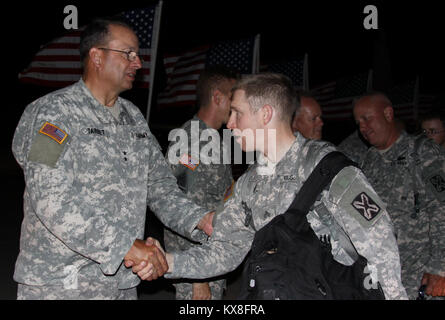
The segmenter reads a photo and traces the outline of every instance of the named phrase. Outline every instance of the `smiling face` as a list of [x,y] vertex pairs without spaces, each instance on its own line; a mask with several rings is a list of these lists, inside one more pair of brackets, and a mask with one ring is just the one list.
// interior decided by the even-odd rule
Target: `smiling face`
[[[109,87],[113,91],[119,94],[124,91],[132,88],[137,72],[142,66],[140,59],[138,58],[131,62],[127,59],[127,55],[124,53],[106,50],[101,50],[101,58],[103,62],[101,77],[102,84]],[[108,42],[104,47],[111,49],[126,51],[126,52],[133,51],[137,53],[139,50],[138,39],[132,30],[118,25],[109,25],[109,33]]]
[[393,114],[392,107],[381,98],[377,96],[366,96],[366,97],[359,99],[356,103],[353,111],[355,120],[359,127],[361,133],[366,140],[372,145],[381,150],[385,149],[391,146],[394,141],[394,135],[392,135],[394,128]]
[[322,112],[320,106],[315,99],[308,97],[301,97],[301,105],[300,109],[298,113],[294,118],[292,124],[292,130],[300,132],[305,138],[310,139],[314,139],[318,140],[322,138],[322,132],[323,122],[321,118]]

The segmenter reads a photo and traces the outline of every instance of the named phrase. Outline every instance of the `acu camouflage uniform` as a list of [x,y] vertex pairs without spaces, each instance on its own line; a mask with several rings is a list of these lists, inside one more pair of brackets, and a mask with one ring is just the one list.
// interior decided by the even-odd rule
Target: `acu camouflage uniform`
[[[233,196],[225,203],[224,210],[215,215],[213,233],[208,242],[199,247],[195,247],[181,253],[175,253],[172,273],[165,276],[170,278],[187,277],[205,278],[226,273],[236,268],[243,260],[250,249],[255,232],[265,225],[276,216],[286,211],[304,182],[318,163],[328,153],[337,149],[325,141],[307,140],[299,133],[294,143],[272,172],[265,174],[257,162],[237,181]],[[332,243],[332,252],[336,260],[347,265],[353,264],[353,260],[341,245],[334,224],[338,224],[347,234],[358,252],[368,259],[368,266],[374,281],[379,281],[387,299],[407,299],[406,293],[401,283],[399,255],[391,221],[383,204],[359,169],[354,167],[345,167],[333,180],[328,190],[325,190],[308,215],[308,220],[317,236],[330,235]]]
[[206,211],[189,201],[178,188],[158,144],[139,109],[129,101],[119,98],[116,103],[120,110],[119,122],[111,112],[94,98],[82,80],[75,84],[45,96],[30,104],[23,113],[15,133],[12,147],[15,158],[23,169],[26,186],[24,196],[24,217],[21,230],[20,251],[15,267],[14,280],[19,283],[18,299],[135,299],[139,278],[123,265],[123,259],[135,240],[144,236],[144,227],[147,205],[155,212],[163,223],[189,237]]
[[[398,243],[402,268],[402,280],[410,299],[416,299],[419,286],[424,272],[445,276],[445,151],[430,140],[423,137],[424,141],[419,140],[419,150],[414,154],[414,147],[415,141],[422,138],[410,136],[404,131],[399,138],[388,150],[380,151],[371,146],[362,163],[362,168],[377,192],[386,204],[395,228],[395,235]],[[418,190],[418,213],[415,209],[414,187]]]
[[[178,185],[189,198],[199,205],[211,211],[215,210],[218,206],[222,205],[225,195],[229,195],[232,190],[233,184],[232,172],[230,164],[223,164],[223,154],[225,146],[221,142],[220,147],[219,163],[205,164],[200,161],[198,165],[192,161],[190,163],[183,161],[177,164],[170,163],[170,167],[178,181]],[[183,155],[185,160],[193,158],[191,153],[192,135],[191,130],[199,131],[196,142],[197,146],[196,150],[201,150],[208,142],[199,139],[203,130],[213,130],[217,133],[215,129],[209,129],[206,124],[195,115],[192,119],[186,122],[181,128],[187,132],[189,153]],[[195,245],[200,245],[191,241],[175,233],[168,229],[165,229],[164,236],[165,247],[168,252],[180,251],[184,251]],[[192,280],[181,279],[173,282],[176,292],[176,299],[181,300],[191,300],[193,295]],[[207,279],[211,290],[212,299],[217,300],[222,299],[223,294],[226,283],[226,279]],[[174,142],[168,147],[170,149]]]
[[359,136],[359,131],[357,130],[350,135],[346,138],[338,145],[337,149],[342,152],[346,155],[352,160],[358,164],[362,161],[368,149],[368,147],[365,142],[363,142]]

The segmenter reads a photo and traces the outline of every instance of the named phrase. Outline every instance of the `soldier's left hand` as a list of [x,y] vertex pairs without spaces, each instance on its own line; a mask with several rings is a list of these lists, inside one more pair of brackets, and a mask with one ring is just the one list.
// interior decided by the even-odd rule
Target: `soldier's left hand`
[[425,284],[427,285],[425,292],[427,295],[434,296],[445,296],[445,277],[442,277],[438,275],[427,273],[426,272],[423,276],[422,281],[422,285]]

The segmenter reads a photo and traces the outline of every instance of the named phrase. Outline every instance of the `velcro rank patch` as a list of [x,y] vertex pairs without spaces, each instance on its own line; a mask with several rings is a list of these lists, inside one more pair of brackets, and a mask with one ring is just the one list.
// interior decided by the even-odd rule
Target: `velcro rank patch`
[[184,154],[180,157],[179,161],[180,163],[193,171],[194,171],[199,164],[199,161],[196,160],[191,157],[192,156],[188,154]]
[[57,143],[61,144],[65,141],[68,136],[65,132],[56,126],[50,123],[46,122],[39,131],[41,133],[51,138],[57,142]]

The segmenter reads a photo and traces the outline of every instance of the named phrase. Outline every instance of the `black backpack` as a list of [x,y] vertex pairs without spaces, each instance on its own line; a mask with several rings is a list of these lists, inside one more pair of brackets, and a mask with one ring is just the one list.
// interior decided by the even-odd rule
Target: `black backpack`
[[306,216],[317,197],[343,167],[357,165],[340,152],[331,152],[321,160],[302,187],[287,211],[271,220],[268,224],[256,232],[250,253],[244,265],[239,299],[246,300],[304,300],[315,299],[380,300],[385,299],[380,284],[368,290],[364,286],[366,275],[363,271],[367,265],[367,259],[356,253],[357,260],[350,267],[335,261],[332,255],[329,241],[317,237],[307,220]]

